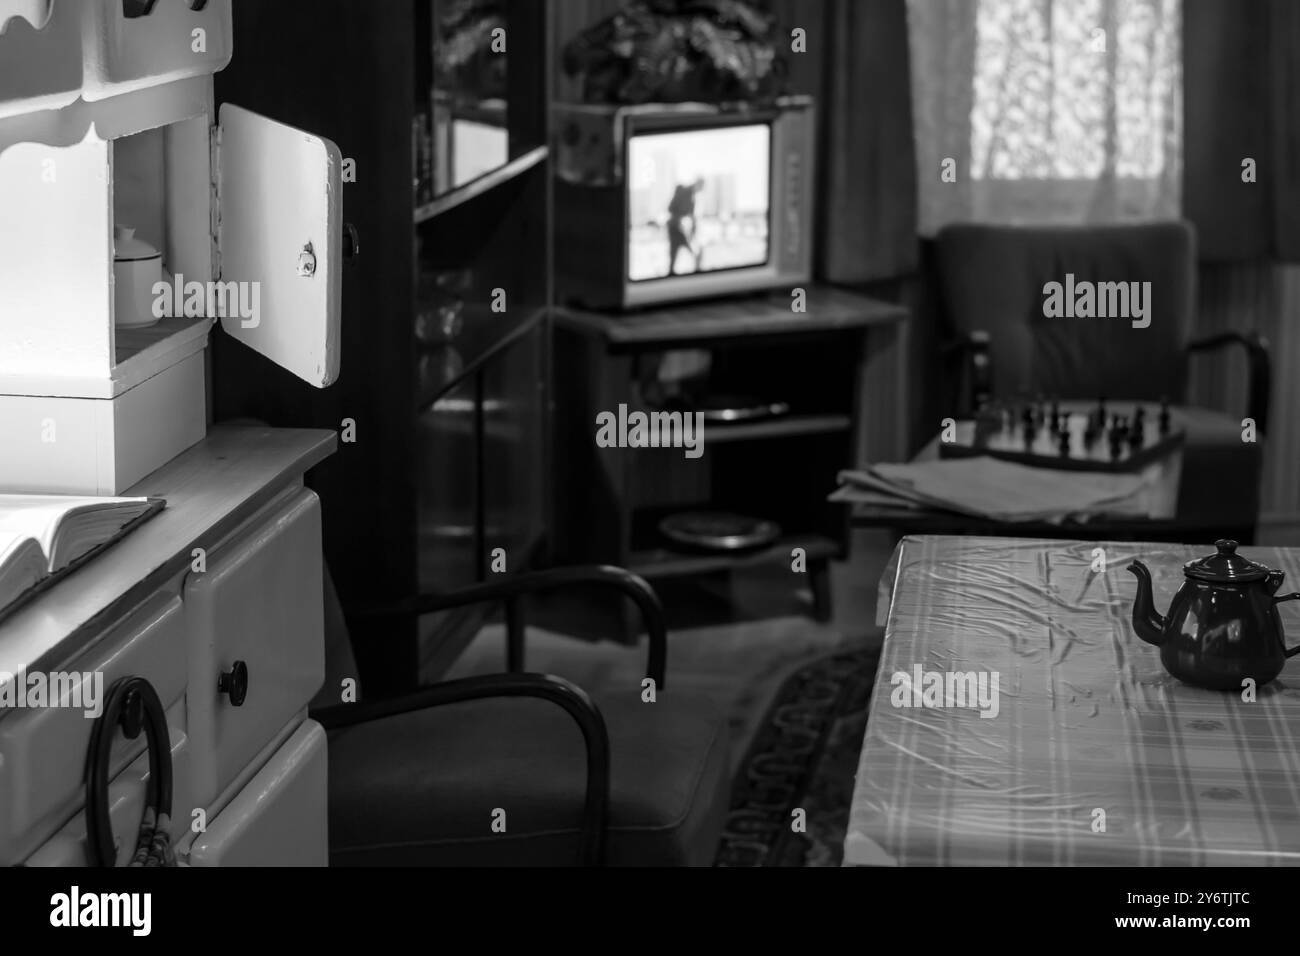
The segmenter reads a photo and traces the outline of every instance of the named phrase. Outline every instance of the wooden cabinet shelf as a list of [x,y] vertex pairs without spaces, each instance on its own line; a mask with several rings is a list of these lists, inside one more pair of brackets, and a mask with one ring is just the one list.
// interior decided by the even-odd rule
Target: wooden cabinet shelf
[[546,308],[538,306],[526,311],[522,316],[505,313],[492,313],[485,310],[467,319],[463,333],[447,345],[424,348],[419,361],[416,411],[423,411],[445,396],[496,356],[539,326],[548,314]]
[[804,435],[826,434],[849,431],[852,426],[852,417],[847,414],[829,414],[825,415],[790,415],[754,422],[722,423],[706,423],[704,440],[708,444],[759,440]]
[[524,153],[510,162],[427,203],[416,207],[414,213],[414,221],[417,225],[433,219],[457,207],[472,201],[517,178],[548,158],[548,146],[538,146]]

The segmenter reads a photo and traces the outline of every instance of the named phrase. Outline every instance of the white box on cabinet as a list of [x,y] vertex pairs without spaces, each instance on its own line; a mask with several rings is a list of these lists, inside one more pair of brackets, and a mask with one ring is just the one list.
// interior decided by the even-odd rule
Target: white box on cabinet
[[29,493],[117,495],[204,437],[207,426],[202,352],[197,352],[119,395],[109,399],[0,395],[0,446],[7,450],[0,467],[0,493]]

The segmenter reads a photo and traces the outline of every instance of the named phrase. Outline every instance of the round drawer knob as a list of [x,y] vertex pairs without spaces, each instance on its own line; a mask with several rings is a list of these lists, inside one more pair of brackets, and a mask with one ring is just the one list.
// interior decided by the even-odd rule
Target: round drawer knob
[[230,671],[221,674],[218,680],[218,691],[227,695],[232,706],[239,707],[244,703],[248,688],[248,667],[244,661],[238,660],[233,665]]

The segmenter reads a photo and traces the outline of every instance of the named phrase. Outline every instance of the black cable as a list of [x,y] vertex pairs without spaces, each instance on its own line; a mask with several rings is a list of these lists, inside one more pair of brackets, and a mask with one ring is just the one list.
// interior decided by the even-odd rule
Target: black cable
[[139,835],[131,866],[157,866],[174,865],[169,834],[173,789],[170,742],[165,713],[156,691],[145,678],[129,677],[118,680],[110,689],[104,709],[92,727],[85,772],[85,806],[88,856],[91,866],[115,866],[116,856],[108,796],[111,750],[116,731],[120,726],[128,738],[134,738],[141,730],[145,731],[149,762],[149,775]]

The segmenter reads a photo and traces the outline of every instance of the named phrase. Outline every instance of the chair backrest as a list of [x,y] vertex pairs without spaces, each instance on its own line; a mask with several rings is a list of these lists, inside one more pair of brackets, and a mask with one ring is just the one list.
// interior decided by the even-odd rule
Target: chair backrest
[[320,690],[311,703],[311,709],[330,707],[342,703],[342,680],[350,678],[355,681],[356,701],[361,699],[360,679],[347,625],[328,567],[324,566],[323,576],[325,647],[325,680]]
[[[1107,398],[1182,401],[1185,392],[1187,365],[1185,353],[1195,302],[1195,235],[1190,225],[1181,221],[1092,227],[948,226],[937,235],[936,247],[942,309],[952,332],[988,331],[996,397],[1007,399],[1040,394],[1068,399]],[[1100,310],[1124,305],[1121,288],[1100,283],[1127,283],[1129,292],[1150,290],[1141,300],[1151,324],[1137,329],[1129,317],[1096,317]],[[1046,284],[1059,283],[1066,318],[1045,316]],[[1074,309],[1085,289],[1081,282],[1093,284],[1093,317],[1078,317]],[[1128,312],[1134,312],[1135,301],[1128,300]]]

